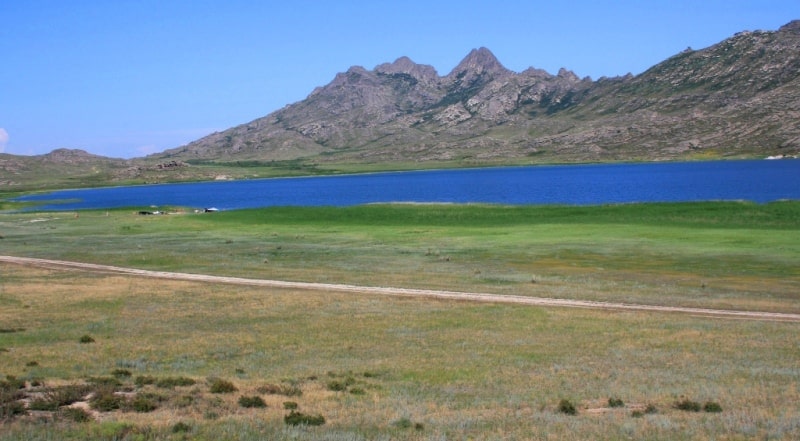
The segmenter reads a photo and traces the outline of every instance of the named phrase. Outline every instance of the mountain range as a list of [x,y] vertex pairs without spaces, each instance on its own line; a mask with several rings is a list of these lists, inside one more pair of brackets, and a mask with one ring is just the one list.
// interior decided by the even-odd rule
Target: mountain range
[[[788,23],[776,31],[744,31],[701,51],[688,48],[639,74],[600,79],[580,78],[565,68],[554,74],[533,67],[518,73],[505,68],[487,47],[472,50],[452,71],[442,76],[430,65],[418,64],[405,56],[368,70],[357,65],[337,75],[330,83],[312,91],[307,98],[252,121],[148,157],[119,162],[85,154],[83,163],[101,160],[113,165],[110,179],[129,180],[146,175],[170,181],[170,174],[184,178],[202,177],[201,170],[213,166],[301,164],[305,167],[335,169],[336,164],[377,164],[386,169],[394,164],[422,168],[445,164],[455,166],[560,162],[664,160],[777,156],[788,157],[800,155],[800,20]],[[0,171],[15,159],[8,155],[0,155]],[[56,156],[74,159],[81,154],[61,152]]]

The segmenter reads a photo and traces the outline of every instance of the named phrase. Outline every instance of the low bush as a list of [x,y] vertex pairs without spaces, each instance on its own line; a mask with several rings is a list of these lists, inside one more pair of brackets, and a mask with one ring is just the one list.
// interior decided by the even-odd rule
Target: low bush
[[10,401],[6,402],[0,402],[0,420],[7,418],[26,414],[27,412],[23,403],[18,401]]
[[114,389],[110,388],[101,388],[96,390],[92,398],[89,403],[91,408],[95,410],[107,412],[120,409],[123,405],[125,401],[123,397],[116,395]]
[[191,406],[194,402],[194,397],[190,395],[183,395],[181,396],[176,398],[174,403],[176,407],[181,408],[185,408]]
[[284,418],[285,423],[289,425],[296,425],[319,426],[325,424],[325,418],[321,415],[309,415],[294,411],[292,411],[288,414]]
[[89,383],[99,387],[104,387],[115,388],[121,386],[122,384],[117,378],[111,377],[90,377],[85,380]]
[[285,401],[287,402],[283,402],[283,408],[286,410],[296,410],[298,407],[298,403],[297,403],[293,401]]
[[704,404],[703,409],[705,412],[716,413],[722,412],[722,408],[720,404],[716,402],[709,401]]
[[151,412],[157,409],[158,407],[156,400],[148,396],[136,396],[130,404],[130,408],[135,411],[141,413],[146,413]]
[[397,420],[392,423],[392,426],[403,429],[406,429],[412,427],[413,423],[412,422],[409,418],[404,417]]
[[614,397],[608,399],[608,407],[614,408],[623,407],[624,407],[624,403],[622,399]]
[[182,377],[167,377],[160,379],[155,382],[155,385],[160,388],[164,388],[168,389],[176,387],[180,387],[191,386],[196,384],[195,380],[191,378],[180,376]]
[[44,397],[40,397],[30,401],[28,405],[28,410],[45,411],[53,411],[57,410],[59,406],[57,402],[48,399]]
[[238,390],[232,382],[223,379],[215,378],[211,378],[210,381],[210,392],[215,394],[228,393],[232,393]]
[[126,369],[114,369],[111,373],[114,377],[119,379],[124,378],[130,378],[132,375],[131,371],[130,371]]
[[80,337],[79,342],[83,344],[94,343],[95,341],[95,339],[88,335],[84,335]]
[[48,391],[46,395],[47,399],[54,402],[59,406],[66,406],[84,400],[89,393],[93,391],[94,388],[90,385],[84,385],[68,385],[54,388]]
[[69,407],[65,407],[60,409],[55,417],[79,423],[92,421],[93,419],[90,413],[85,410],[86,409]]
[[347,390],[347,385],[344,381],[336,380],[332,380],[327,383],[327,389],[331,391],[336,391],[338,392]]
[[392,422],[392,426],[402,429],[408,429],[413,427],[415,430],[420,431],[424,429],[424,425],[418,422],[414,424],[408,417],[404,417]]
[[5,380],[0,381],[0,390],[7,391],[12,391],[26,388],[25,387],[25,381],[17,378],[12,375],[7,375]]
[[174,424],[171,429],[172,433],[186,433],[191,431],[191,426],[183,422],[179,422],[175,424]]
[[150,385],[155,384],[156,380],[156,378],[152,376],[137,376],[134,381],[134,384],[139,387],[141,387],[145,385]]
[[263,408],[267,407],[265,401],[259,396],[241,396],[238,401],[238,403],[241,407],[250,408]]
[[302,391],[300,387],[295,385],[287,384],[266,384],[261,386],[256,389],[259,393],[264,394],[276,395],[291,396],[302,396]]
[[685,411],[698,412],[702,409],[700,403],[693,401],[689,399],[683,399],[683,400],[676,402],[674,406],[677,409]]
[[573,403],[566,399],[562,399],[559,403],[558,408],[558,412],[569,415],[577,415],[577,409]]

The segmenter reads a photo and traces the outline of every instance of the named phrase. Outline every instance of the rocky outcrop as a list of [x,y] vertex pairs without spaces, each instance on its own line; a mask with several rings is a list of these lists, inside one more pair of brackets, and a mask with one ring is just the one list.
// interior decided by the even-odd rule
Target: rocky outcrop
[[800,21],[794,21],[773,32],[761,31],[743,32],[703,50],[688,49],[656,65],[640,75],[598,79],[580,78],[564,68],[554,75],[534,67],[518,73],[506,69],[486,47],[473,50],[449,73],[441,77],[434,68],[402,57],[369,70],[357,65],[337,75],[329,84],[316,89],[305,99],[263,117],[155,156],[157,160],[171,159],[228,162],[245,159],[270,160],[305,159],[316,162],[423,161],[514,161],[519,159],[573,161],[615,159],[665,159],[704,156],[755,155],[793,155],[800,152],[800,50]]

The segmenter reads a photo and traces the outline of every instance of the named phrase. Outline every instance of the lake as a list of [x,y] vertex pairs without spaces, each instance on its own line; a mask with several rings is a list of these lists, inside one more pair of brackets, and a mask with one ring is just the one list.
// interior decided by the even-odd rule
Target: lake
[[345,206],[372,203],[406,202],[435,203],[550,204],[591,205],[616,203],[725,200],[746,200],[761,203],[784,199],[800,199],[800,160],[766,160],[537,166],[397,172],[316,177],[263,179],[67,190],[21,197],[15,200],[44,202],[38,209],[57,210],[97,209],[123,207],[178,206],[197,208],[214,207],[223,210],[272,206]]

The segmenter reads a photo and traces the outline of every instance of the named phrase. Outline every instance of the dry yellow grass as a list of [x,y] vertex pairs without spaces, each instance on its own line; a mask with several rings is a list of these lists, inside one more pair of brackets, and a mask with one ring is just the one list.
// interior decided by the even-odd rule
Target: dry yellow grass
[[[129,423],[152,431],[155,439],[170,439],[169,428],[179,420],[192,423],[194,438],[290,439],[293,433],[283,425],[283,401],[296,401],[303,412],[325,415],[326,425],[303,434],[306,439],[347,438],[439,439],[444,438],[498,439],[748,439],[752,438],[797,439],[800,435],[799,347],[796,338],[800,324],[712,319],[651,313],[613,312],[377,297],[367,295],[256,288],[48,270],[0,264],[0,322],[4,328],[25,330],[0,334],[0,374],[44,379],[46,383],[68,383],[94,376],[107,376],[114,368],[127,368],[135,375],[186,376],[198,379],[198,385],[167,391],[148,386],[143,389],[169,396],[168,403],[152,413],[116,412],[102,414],[103,424]],[[57,428],[18,421],[0,427],[0,439],[42,438]],[[701,402],[718,401],[724,409],[721,414],[689,413],[670,408],[682,395]],[[300,397],[259,394],[259,385],[292,382],[304,390]],[[210,394],[205,378],[215,376],[232,380],[239,389],[236,394]],[[364,394],[330,391],[326,386],[329,381],[351,377]],[[261,395],[268,402],[268,409],[243,409],[235,403],[240,395]],[[576,418],[559,414],[555,408],[562,397],[572,400],[580,410]],[[98,437],[90,428],[69,426],[61,437]],[[609,397],[621,397],[628,406],[617,410],[600,409]],[[659,411],[636,419],[631,412],[650,403]],[[184,394],[195,398],[186,407],[174,404]],[[77,343],[84,333],[97,339],[92,345]],[[423,429],[403,428],[397,421],[410,421]]]

